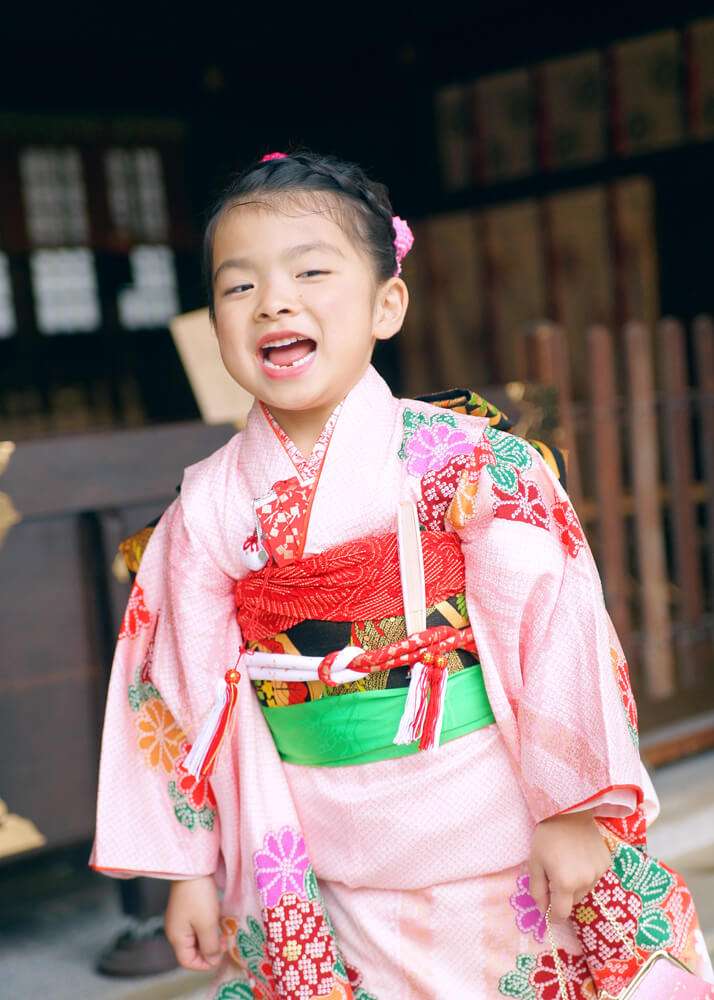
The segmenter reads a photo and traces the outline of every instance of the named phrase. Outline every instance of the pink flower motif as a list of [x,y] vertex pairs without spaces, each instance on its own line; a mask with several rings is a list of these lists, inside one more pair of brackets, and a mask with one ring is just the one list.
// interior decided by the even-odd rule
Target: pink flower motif
[[304,839],[296,830],[286,826],[277,833],[269,832],[265,837],[262,850],[257,851],[254,856],[254,866],[256,882],[264,906],[269,907],[278,905],[284,893],[293,893],[301,900],[307,899],[304,883],[305,872],[309,864]]
[[432,421],[431,425],[419,427],[406,444],[408,458],[407,469],[410,474],[421,476],[430,471],[442,470],[454,456],[472,453],[474,446],[465,433],[446,423]]
[[261,163],[270,161],[275,160],[287,158],[288,154],[281,152],[272,152],[263,156],[260,161]]
[[535,940],[539,943],[543,941],[546,929],[545,917],[538,908],[529,891],[529,876],[525,874],[518,877],[517,882],[517,892],[510,896],[510,904],[516,912],[516,923],[520,931],[525,934],[532,933]]

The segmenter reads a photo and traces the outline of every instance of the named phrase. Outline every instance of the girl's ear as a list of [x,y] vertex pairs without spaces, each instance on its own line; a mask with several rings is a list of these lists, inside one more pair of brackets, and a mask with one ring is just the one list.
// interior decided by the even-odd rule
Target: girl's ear
[[394,336],[402,327],[409,301],[409,293],[406,285],[401,278],[395,276],[389,279],[378,288],[375,302],[373,334],[377,340],[387,340]]

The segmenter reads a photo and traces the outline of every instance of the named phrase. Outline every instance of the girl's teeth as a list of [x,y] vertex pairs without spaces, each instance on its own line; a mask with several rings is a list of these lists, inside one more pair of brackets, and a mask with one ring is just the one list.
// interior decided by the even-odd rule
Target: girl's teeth
[[292,337],[268,343],[264,345],[262,349],[265,350],[276,347],[287,346],[298,342],[300,338],[296,337]]
[[277,365],[266,358],[262,361],[265,366],[275,370],[283,370],[286,368],[299,367],[304,365],[310,360],[315,349],[314,348],[309,353],[302,358],[293,362],[289,365]]

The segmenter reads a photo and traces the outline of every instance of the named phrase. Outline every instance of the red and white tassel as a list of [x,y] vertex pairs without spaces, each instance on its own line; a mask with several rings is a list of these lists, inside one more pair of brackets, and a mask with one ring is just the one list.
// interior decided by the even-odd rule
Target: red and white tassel
[[419,661],[412,666],[410,682],[404,709],[397,732],[392,743],[398,745],[410,744],[421,736],[427,709],[429,680],[429,668]]
[[203,722],[191,749],[184,760],[183,766],[186,771],[200,780],[212,773],[215,761],[225,738],[231,730],[238,693],[239,672],[235,668],[226,672],[224,678],[216,684],[216,695],[213,706]]
[[432,667],[430,671],[429,696],[429,701],[423,725],[419,746],[420,750],[434,749],[439,747],[443,723],[448,676],[448,672],[445,665]]
[[448,674],[445,668],[430,666],[417,661],[412,668],[411,677],[404,709],[393,743],[397,745],[407,745],[419,739],[419,750],[433,749],[439,746],[443,719]]

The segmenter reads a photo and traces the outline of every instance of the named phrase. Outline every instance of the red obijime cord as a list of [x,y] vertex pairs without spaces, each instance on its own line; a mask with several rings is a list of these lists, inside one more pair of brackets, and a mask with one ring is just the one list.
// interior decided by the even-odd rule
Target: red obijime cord
[[[419,671],[419,683],[411,686],[400,727],[394,742],[410,743],[419,738],[419,750],[431,749],[439,745],[446,680],[448,653],[457,649],[477,653],[472,627],[436,626],[411,635],[405,639],[387,646],[363,652],[350,662],[350,669],[364,674],[407,666]],[[239,671],[235,668],[228,671],[219,685],[216,701],[184,763],[184,768],[199,779],[211,775],[221,746],[231,730],[238,696]],[[319,679],[329,686],[335,686],[330,673],[340,651],[334,651],[322,659],[317,671]]]

